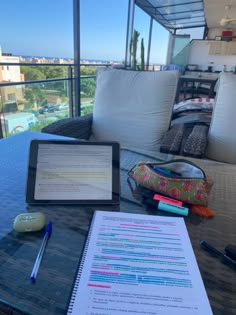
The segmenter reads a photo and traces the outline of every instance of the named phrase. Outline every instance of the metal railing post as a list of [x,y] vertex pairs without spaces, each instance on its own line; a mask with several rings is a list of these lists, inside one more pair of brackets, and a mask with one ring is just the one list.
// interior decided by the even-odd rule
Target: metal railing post
[[127,26],[126,39],[126,43],[125,60],[125,67],[130,66],[131,66],[131,56],[129,46],[130,48],[130,42],[132,37],[134,22],[135,3],[135,0],[129,0],[128,9],[128,15]]
[[147,55],[147,61],[146,63],[147,71],[149,67],[150,55],[151,46],[152,36],[153,20],[152,16],[150,19],[149,34],[148,46]]
[[73,0],[73,17],[74,37],[74,54],[75,74],[75,79],[74,94],[75,100],[73,114],[74,112],[74,116],[80,116],[81,111],[81,107],[80,90],[81,90],[80,83],[80,0]]
[[73,70],[71,66],[69,66],[68,69],[68,79],[69,79],[67,83],[68,85],[68,89],[69,105],[69,117],[73,117],[73,112],[74,104],[73,99],[74,101],[73,96],[73,82],[72,78],[73,74]]
[[[1,118],[0,120],[0,139],[3,138],[3,130],[2,123],[3,123]],[[2,114],[0,112],[0,114],[2,118]]]

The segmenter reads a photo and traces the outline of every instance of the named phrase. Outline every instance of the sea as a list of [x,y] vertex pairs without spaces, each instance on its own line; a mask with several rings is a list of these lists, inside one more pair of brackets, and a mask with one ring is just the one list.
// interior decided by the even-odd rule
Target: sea
[[[38,56],[24,55],[18,56],[20,55],[12,55],[14,56],[26,58],[44,58],[49,60],[60,59],[60,58],[66,60],[72,60],[75,58],[58,57],[54,57]],[[122,61],[112,60],[96,59],[92,59],[83,58],[79,59],[82,61],[86,61],[90,63],[94,62],[99,63],[106,63],[111,62],[115,63],[119,63]]]

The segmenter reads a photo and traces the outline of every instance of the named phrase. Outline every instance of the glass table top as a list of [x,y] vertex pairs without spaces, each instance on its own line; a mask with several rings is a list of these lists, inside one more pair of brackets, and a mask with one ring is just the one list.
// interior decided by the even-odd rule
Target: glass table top
[[[15,310],[15,314],[31,314],[35,315],[54,314],[65,314],[88,230],[95,208],[74,206],[30,206],[25,203],[25,189],[29,141],[34,138],[48,139],[57,137],[55,136],[39,133],[26,132],[0,141],[0,193],[1,197],[0,212],[0,314],[7,314],[8,309]],[[215,162],[199,160],[200,165],[212,176],[215,182],[209,205],[216,213],[215,217],[211,219],[206,219],[191,213],[185,220],[192,244],[203,279],[214,314],[233,314],[236,309],[235,293],[236,285],[235,271],[223,264],[219,260],[200,249],[199,240],[204,239],[221,250],[229,243],[235,244],[236,234],[235,230],[236,218],[235,206],[236,194],[236,167]],[[136,163],[140,161],[155,161],[172,158],[162,154],[154,156],[128,150],[121,150],[121,201],[119,209],[101,208],[105,210],[164,215],[155,208],[142,204],[140,196],[132,192],[127,182],[127,171]],[[49,220],[53,222],[53,230],[35,283],[30,282],[30,276],[35,259],[42,241],[42,232],[28,233],[18,233],[13,230],[12,222],[16,215],[25,212],[39,212],[43,212]]]

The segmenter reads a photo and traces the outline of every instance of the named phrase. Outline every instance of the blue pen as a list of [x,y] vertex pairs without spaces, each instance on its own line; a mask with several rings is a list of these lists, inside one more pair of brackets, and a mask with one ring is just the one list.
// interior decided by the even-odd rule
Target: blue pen
[[30,278],[31,281],[34,282],[35,282],[40,265],[42,259],[47,243],[52,231],[52,224],[53,223],[49,222],[46,227],[46,228],[44,236],[40,249],[36,258]]
[[160,175],[166,176],[167,177],[171,177],[180,176],[182,175],[172,170],[166,168],[156,167],[158,166],[153,166],[153,170],[157,172]]

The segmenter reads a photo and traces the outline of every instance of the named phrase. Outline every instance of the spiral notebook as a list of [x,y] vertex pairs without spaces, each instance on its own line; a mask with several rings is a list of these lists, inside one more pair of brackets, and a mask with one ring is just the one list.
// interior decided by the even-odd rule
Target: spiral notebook
[[211,309],[198,267],[183,218],[157,216],[103,211],[96,211],[93,218],[70,300],[67,314],[78,315],[91,315],[98,314],[109,315],[138,314],[145,315],[150,314],[155,315],[212,314]]

